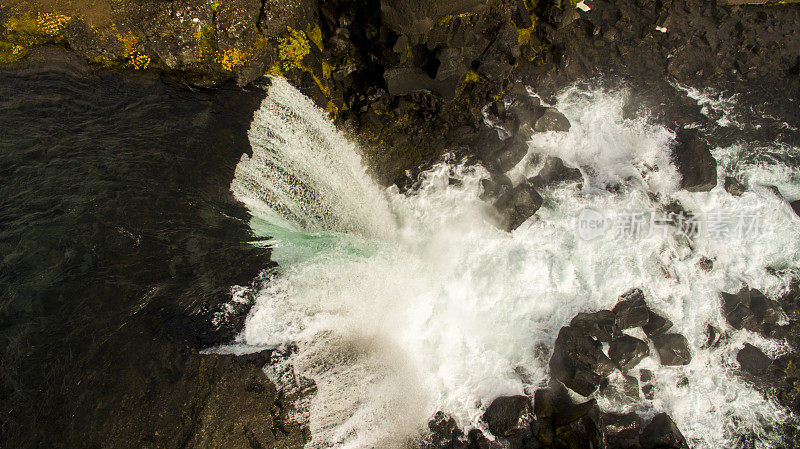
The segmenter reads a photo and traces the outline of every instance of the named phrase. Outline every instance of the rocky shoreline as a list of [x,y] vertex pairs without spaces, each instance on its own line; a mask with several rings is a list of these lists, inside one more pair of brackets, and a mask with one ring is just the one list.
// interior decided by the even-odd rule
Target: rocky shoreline
[[[28,0],[0,4],[0,67],[22,68],[33,58],[49,58],[51,45],[65,47],[90,65],[86,73],[108,69],[161,74],[189,86],[218,87],[232,81],[244,87],[267,75],[284,76],[362,143],[368,161],[381,183],[412,187],[419,171],[450,151],[478,161],[493,174],[483,187],[505,230],[517,227],[541,207],[540,189],[556,183],[581,182],[580,171],[556,158],[542,160],[540,174],[514,186],[505,174],[525,155],[525,143],[535,132],[566,131],[570,126],[565,117],[528,94],[529,85],[546,99],[570,82],[600,75],[632,77],[661,86],[668,80],[689,85],[778,84],[790,100],[800,93],[800,9],[791,6],[743,7],[700,1],[588,1],[588,12],[568,2],[516,0],[398,1],[146,0],[98,0],[65,4],[44,0]],[[273,354],[266,352],[245,357],[197,354],[205,345],[231,338],[247,309],[240,310],[223,333],[213,336],[207,322],[220,305],[219,298],[201,307],[191,304],[174,313],[156,314],[140,325],[148,330],[143,338],[137,329],[123,331],[114,341],[163,342],[156,364],[163,369],[146,395],[126,397],[127,407],[139,410],[124,419],[101,409],[80,415],[72,426],[94,427],[86,446],[217,447],[302,447],[309,431],[289,418],[292,398],[284,398],[260,372]],[[669,319],[648,308],[641,291],[633,291],[613,309],[578,315],[561,330],[550,365],[555,380],[530,396],[497,398],[482,418],[497,440],[491,441],[477,430],[465,434],[444,414],[434,416],[425,447],[449,448],[534,447],[684,448],[687,444],[670,418],[662,413],[646,422],[635,414],[618,415],[602,412],[593,400],[577,403],[564,388],[583,394],[646,394],[647,380],[641,372],[630,391],[604,391],[604,379],[616,369],[625,375],[653,346],[663,364],[683,364],[692,356],[680,334],[668,333]],[[732,327],[787,340],[796,352],[774,360],[752,345],[744,346],[737,357],[742,375],[794,411],[799,411],[800,289],[796,283],[790,294],[775,302],[752,290],[722,295],[725,315]],[[688,191],[708,190],[716,184],[716,162],[697,134],[674,122],[679,138],[674,157]],[[148,375],[131,366],[115,366],[119,384],[142,382]],[[3,416],[3,427],[11,441],[34,444],[22,439],[13,417]],[[152,361],[154,356],[130,345],[131,363]],[[722,330],[709,328],[709,346],[725,336]],[[648,341],[621,332],[641,327]],[[74,427],[66,444],[81,445]],[[789,325],[777,324],[781,311],[789,317]],[[732,193],[737,189],[734,178],[725,188]],[[791,439],[796,431],[790,426],[783,430]]]

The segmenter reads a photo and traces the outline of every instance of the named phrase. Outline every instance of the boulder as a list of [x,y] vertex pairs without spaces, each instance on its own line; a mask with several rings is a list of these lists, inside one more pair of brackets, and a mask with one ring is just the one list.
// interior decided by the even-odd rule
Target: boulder
[[648,337],[652,337],[663,333],[667,331],[672,327],[673,323],[668,319],[650,310],[649,315],[648,323],[643,326],[643,330]]
[[615,323],[617,328],[621,330],[643,326],[647,324],[649,319],[649,310],[644,300],[644,295],[640,289],[632,289],[621,296],[619,301],[612,310],[615,315]]
[[420,37],[432,29],[442,19],[464,13],[477,13],[486,10],[487,6],[486,0],[449,0],[438,2],[421,2],[413,0],[382,0],[380,4],[383,22],[399,34],[409,36],[414,43],[418,42]]
[[768,333],[776,327],[783,313],[779,303],[766,297],[762,292],[754,289],[744,288],[734,294],[721,292],[723,313],[729,324],[736,329],[745,329],[760,333]]
[[621,371],[626,372],[633,368],[643,359],[649,355],[649,348],[646,342],[634,337],[626,335],[622,335],[613,339],[610,344],[609,353],[609,358],[618,366]]
[[701,269],[706,272],[710,272],[713,269],[714,265],[714,260],[704,256],[699,260],[698,264]]
[[737,360],[743,370],[755,376],[761,376],[768,371],[772,364],[772,360],[758,348],[748,343],[746,343],[743,349],[740,350],[737,354]]
[[641,445],[643,449],[688,449],[689,447],[683,435],[669,416],[665,413],[658,413],[652,420],[643,430],[640,436]]
[[565,425],[580,419],[592,410],[596,405],[596,400],[592,399],[582,403],[576,403],[571,397],[564,385],[559,382],[552,382],[551,386],[545,389],[537,389],[534,395],[534,413],[538,419],[550,419],[554,425],[558,426]]
[[553,108],[547,108],[544,112],[544,114],[535,121],[533,128],[535,132],[543,132],[552,131],[565,132],[569,131],[571,125],[568,119],[559,111]]
[[427,440],[430,444],[422,447],[449,449],[462,448],[466,449],[467,443],[467,439],[462,431],[458,426],[455,420],[449,415],[439,411],[429,420],[428,425],[430,434]]
[[724,181],[724,187],[727,192],[734,196],[740,196],[744,193],[746,189],[743,183],[733,177],[727,176]]
[[503,437],[511,434],[514,430],[518,429],[532,421],[530,401],[526,396],[517,395],[515,396],[504,396],[496,398],[487,409],[483,416],[483,418],[492,434],[499,437]]
[[603,353],[601,344],[577,328],[567,326],[562,327],[555,342],[554,351],[549,363],[551,376],[579,394],[587,396],[596,391],[602,379],[612,372],[614,368],[613,362]]
[[715,187],[717,182],[716,161],[711,154],[708,144],[703,141],[696,129],[683,128],[677,132],[676,143],[672,152],[672,158],[681,176],[681,188],[691,192],[708,191]]
[[654,396],[653,375],[651,370],[645,369],[639,369],[639,377],[641,384],[641,388],[642,392],[646,399],[650,400],[654,400]]
[[389,93],[396,96],[409,94],[414,92],[423,91],[435,93],[444,98],[450,99],[455,97],[457,88],[462,78],[455,76],[443,79],[435,79],[430,77],[423,69],[416,67],[399,67],[385,70],[384,77]]
[[552,156],[546,156],[543,166],[535,176],[529,180],[537,188],[542,188],[564,182],[579,182],[583,180],[581,172],[579,168],[566,167],[560,158]]
[[609,413],[601,413],[601,419],[602,427],[608,447],[622,449],[631,449],[639,447],[639,437],[641,426],[641,419],[635,412],[623,413],[625,414]]
[[482,193],[480,194],[480,198],[485,201],[488,200],[495,199],[513,187],[513,185],[511,180],[505,174],[494,174],[489,178],[485,178],[481,180]]
[[656,335],[652,339],[662,365],[669,366],[685,365],[689,364],[692,358],[691,351],[689,347],[688,341],[685,336],[675,333]]
[[612,338],[617,332],[615,324],[615,316],[613,312],[608,310],[601,310],[591,313],[579,313],[570,321],[570,326],[579,329],[586,334],[602,342],[610,342]]
[[797,200],[790,203],[791,207],[795,213],[799,216],[800,216],[800,200]]
[[494,204],[495,208],[500,215],[501,227],[508,231],[512,231],[518,227],[535,213],[542,206],[543,199],[529,182],[525,181],[509,190],[500,196]]

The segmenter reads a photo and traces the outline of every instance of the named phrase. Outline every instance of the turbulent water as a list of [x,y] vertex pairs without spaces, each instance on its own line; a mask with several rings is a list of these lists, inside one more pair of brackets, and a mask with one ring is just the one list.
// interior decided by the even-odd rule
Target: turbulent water
[[[800,197],[800,174],[794,164],[800,151],[778,142],[715,148],[720,180],[728,173],[747,179],[750,189],[740,197],[731,196],[719,185],[708,193],[690,193],[677,189],[678,175],[668,158],[674,135],[642,112],[633,118],[626,115],[631,97],[628,91],[570,87],[558,97],[556,105],[573,123],[570,132],[535,134],[527,157],[510,174],[516,180],[536,174],[541,154],[555,155],[583,171],[584,183],[556,186],[543,192],[544,206],[515,232],[503,232],[494,225],[490,206],[479,198],[485,169],[444,161],[426,172],[417,191],[382,190],[369,179],[358,159],[358,149],[334,129],[323,112],[286,83],[275,79],[250,128],[253,157],[243,156],[231,188],[253,213],[251,228],[274,248],[273,257],[281,268],[269,272],[238,341],[240,352],[252,347],[296,345],[287,362],[298,376],[314,379],[318,390],[300,413],[311,425],[311,447],[394,447],[419,434],[433,411],[451,413],[463,427],[479,426],[482,412],[497,395],[531,393],[547,379],[547,364],[557,332],[578,312],[612,307],[621,293],[636,286],[644,290],[649,306],[670,318],[692,346],[693,358],[688,366],[660,367],[654,350],[632,373],[644,368],[654,371],[654,397],[630,405],[600,398],[602,409],[632,408],[647,416],[666,410],[695,448],[734,447],[744,429],[755,432],[759,447],[773,447],[780,437],[773,430],[790,415],[736,376],[736,352],[746,340],[774,356],[785,350],[783,343],[729,328],[720,312],[719,291],[737,291],[744,283],[774,296],[785,290],[786,274],[800,269],[800,226],[789,206],[765,185],[775,185],[789,199]],[[758,224],[721,238],[701,233],[690,242],[671,231],[620,239],[610,234],[588,241],[576,229],[578,215],[587,208],[606,214],[658,211],[652,192],[664,203],[673,198],[693,212],[723,211],[733,217],[758,217]],[[708,323],[733,332],[719,348],[704,348]],[[704,272],[699,263],[703,257],[715,260],[713,269]],[[731,106],[691,93],[716,108]],[[714,126],[733,126],[732,114]]]

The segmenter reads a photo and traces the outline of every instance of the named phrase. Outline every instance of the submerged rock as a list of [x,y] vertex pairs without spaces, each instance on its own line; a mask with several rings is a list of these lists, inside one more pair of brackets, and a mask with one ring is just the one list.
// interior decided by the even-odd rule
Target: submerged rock
[[599,388],[601,380],[614,370],[614,363],[603,353],[601,344],[590,337],[577,328],[567,326],[562,327],[555,342],[554,352],[549,363],[552,378],[560,381],[569,388],[584,396],[588,396]]
[[608,447],[622,449],[631,449],[639,447],[639,438],[641,427],[641,419],[635,412],[623,413],[625,414],[609,413],[601,413],[601,419],[603,432],[605,436]]
[[733,177],[727,176],[724,181],[724,187],[727,192],[734,196],[740,196],[746,191],[744,184],[740,182],[740,181]]
[[690,364],[692,357],[687,338],[680,334],[672,333],[654,336],[652,339],[662,365],[669,366],[685,365]]
[[766,373],[772,365],[772,360],[758,348],[748,343],[746,343],[743,349],[738,352],[736,358],[742,369],[747,372],[755,376],[760,376]]
[[717,182],[716,162],[711,153],[708,145],[701,139],[698,130],[683,128],[677,132],[676,143],[672,153],[672,159],[681,175],[681,188],[691,192],[708,191],[715,187]]
[[649,355],[649,348],[646,342],[634,337],[626,335],[617,336],[610,344],[609,353],[609,358],[619,367],[621,371],[626,372],[633,368],[643,359]]
[[591,313],[579,313],[570,321],[570,326],[577,328],[586,334],[602,342],[610,342],[613,336],[616,334],[617,330],[615,323],[615,316],[613,312],[608,310],[601,310]]
[[495,208],[500,215],[501,225],[505,230],[510,231],[514,230],[529,218],[541,207],[543,200],[532,184],[526,181],[512,188],[500,196],[494,204]]
[[492,434],[499,437],[508,436],[514,431],[529,423],[532,421],[530,401],[526,396],[516,395],[518,396],[505,396],[496,398],[487,409],[483,416],[483,420],[487,423],[488,427]]
[[644,295],[640,289],[632,289],[621,296],[619,301],[612,310],[615,315],[615,322],[617,327],[621,330],[643,326],[647,324],[649,319],[649,310],[644,300]]
[[643,430],[640,439],[641,445],[643,449],[688,449],[689,447],[683,435],[670,417],[665,413],[658,413],[652,420]]

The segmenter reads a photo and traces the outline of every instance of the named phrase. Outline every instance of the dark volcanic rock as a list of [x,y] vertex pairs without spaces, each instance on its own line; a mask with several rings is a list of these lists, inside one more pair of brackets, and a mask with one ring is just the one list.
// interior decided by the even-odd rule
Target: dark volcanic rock
[[532,419],[530,401],[527,396],[509,396],[499,397],[494,400],[483,415],[483,419],[487,424],[489,429],[493,435],[501,437],[510,435],[515,430],[529,423]]
[[701,138],[698,131],[694,129],[683,128],[677,132],[676,143],[672,153],[672,158],[681,176],[681,188],[691,192],[708,191],[715,187],[717,182],[716,161],[711,154],[709,147]]
[[774,330],[783,313],[779,303],[766,297],[763,293],[754,289],[743,288],[737,293],[733,294],[721,292],[723,312],[729,324],[736,329],[746,329],[755,332],[768,334]]
[[643,430],[640,436],[640,441],[643,449],[688,449],[689,447],[683,435],[669,416],[665,413],[658,413],[653,419]]
[[615,315],[615,322],[617,327],[621,330],[647,325],[649,318],[649,310],[644,300],[644,295],[640,289],[633,289],[623,294],[618,302],[612,310]]
[[571,125],[568,119],[559,111],[553,108],[548,108],[540,118],[535,123],[533,129],[537,132],[557,131],[562,132],[566,132],[570,130]]
[[727,176],[729,177],[725,177],[724,183],[724,187],[727,192],[734,196],[740,196],[744,193],[746,189],[743,183],[733,177]]
[[537,174],[529,180],[536,188],[541,188],[564,182],[578,182],[583,180],[580,169],[576,168],[566,167],[560,158],[552,156],[545,156],[545,160],[541,168]]
[[790,204],[794,212],[799,216],[800,216],[800,200],[797,200],[790,203]]
[[562,382],[568,387],[582,395],[587,396],[594,392],[598,387],[603,378],[612,372],[614,368],[614,364],[602,351],[601,343],[597,342],[577,328],[568,327],[562,327],[555,342],[553,355],[550,360],[549,364],[552,377]]
[[431,432],[425,442],[426,444],[421,445],[418,449],[429,448],[446,448],[450,449],[461,448],[466,448],[467,444],[467,438],[451,416],[439,411],[428,421],[428,427]]
[[609,358],[619,367],[621,371],[626,372],[634,367],[643,359],[649,355],[649,348],[646,342],[634,337],[626,335],[616,336],[611,342],[609,350]]
[[579,329],[586,334],[602,342],[610,342],[613,336],[617,332],[615,324],[615,317],[614,313],[608,310],[601,310],[591,313],[579,313],[570,321],[570,326]]
[[601,419],[603,432],[605,436],[608,447],[622,449],[631,449],[639,447],[639,437],[641,426],[641,418],[634,412],[624,413],[626,414],[606,413],[601,413]]
[[526,181],[514,187],[500,196],[494,204],[494,206],[500,215],[501,225],[505,230],[512,231],[518,227],[535,213],[542,204],[543,200],[542,198],[531,184]]
[[549,418],[557,426],[565,425],[578,420],[591,411],[596,406],[596,400],[592,399],[583,403],[575,403],[564,385],[559,382],[554,382],[549,388],[536,390],[534,397],[534,413],[538,419]]
[[644,331],[648,337],[652,337],[656,335],[661,334],[667,331],[672,327],[673,323],[668,319],[650,310],[649,315],[648,323],[642,327]]
[[670,366],[681,365],[685,365],[690,363],[692,356],[686,337],[680,334],[672,333],[658,335],[652,338],[655,347],[662,365]]
[[612,400],[622,402],[632,403],[637,401],[640,399],[639,388],[639,380],[635,377],[623,374],[622,378],[622,382],[611,382],[609,378],[602,380],[600,387],[599,394]]
[[755,376],[761,376],[767,372],[772,364],[772,360],[758,348],[748,343],[746,343],[743,349],[738,352],[736,357],[742,369]]

